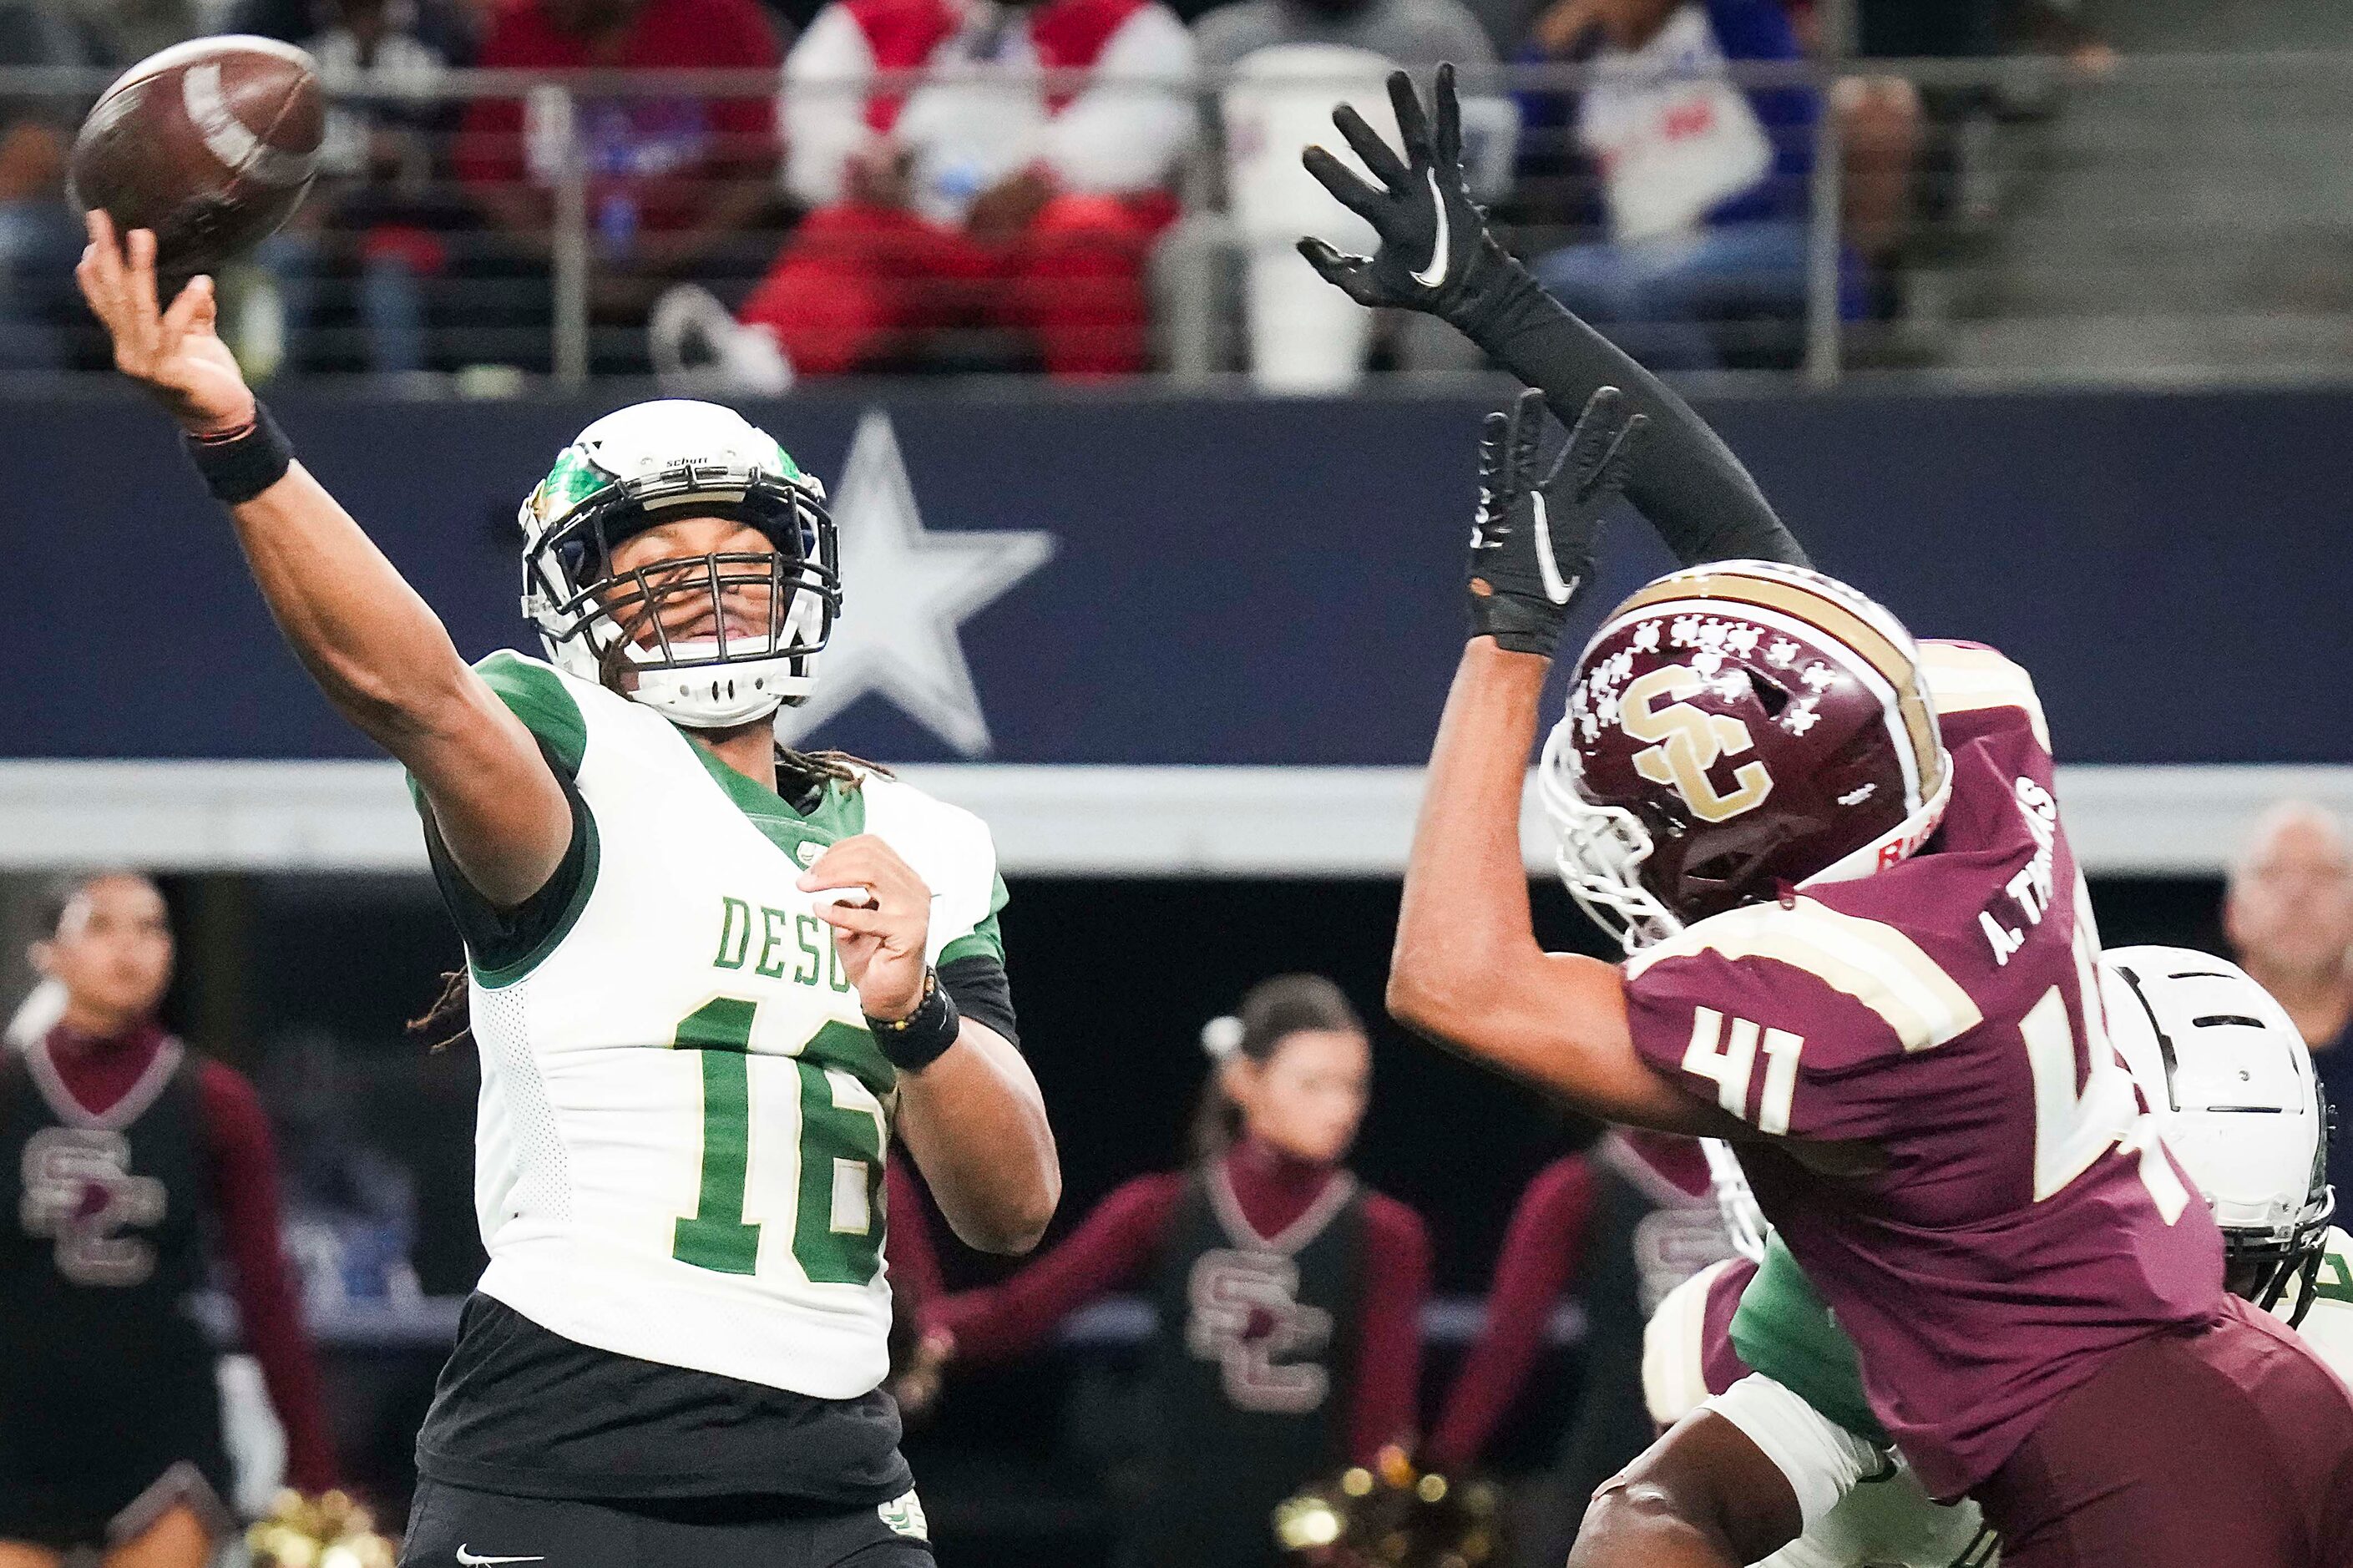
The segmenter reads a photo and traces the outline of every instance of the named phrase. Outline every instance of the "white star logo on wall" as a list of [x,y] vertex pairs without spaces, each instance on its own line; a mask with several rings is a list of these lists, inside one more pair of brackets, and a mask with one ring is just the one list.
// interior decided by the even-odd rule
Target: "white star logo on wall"
[[793,744],[869,693],[884,697],[965,756],[987,753],[992,739],[960,640],[960,625],[1052,557],[1055,538],[1045,531],[928,531],[923,525],[889,416],[880,409],[867,411],[858,426],[831,510],[838,525],[845,607],[818,663],[817,691],[805,705],[778,713],[779,740]]

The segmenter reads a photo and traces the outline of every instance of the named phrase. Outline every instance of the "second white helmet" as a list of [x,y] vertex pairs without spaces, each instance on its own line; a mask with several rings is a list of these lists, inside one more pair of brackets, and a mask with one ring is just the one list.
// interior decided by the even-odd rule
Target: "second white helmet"
[[2234,1274],[2253,1272],[2241,1291],[2261,1307],[2274,1307],[2298,1276],[2308,1276],[2319,1261],[2335,1202],[2327,1179],[2330,1117],[2306,1045],[2284,1009],[2259,984],[2231,962],[2186,948],[2143,946],[2112,950],[2103,955],[2103,989],[2110,1036],[2162,1121],[2166,1141],[2214,1212]]

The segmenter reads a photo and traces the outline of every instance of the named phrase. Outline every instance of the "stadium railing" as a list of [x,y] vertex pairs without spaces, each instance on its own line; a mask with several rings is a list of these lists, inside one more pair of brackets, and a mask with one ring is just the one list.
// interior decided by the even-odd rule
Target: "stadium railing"
[[[432,1296],[404,1302],[360,1301],[334,1305],[305,1304],[304,1323],[317,1342],[330,1348],[357,1350],[442,1349],[455,1342],[465,1297]],[[1158,1310],[1144,1297],[1118,1293],[1075,1311],[1055,1335],[1055,1343],[1074,1352],[1133,1349],[1147,1343],[1157,1330]],[[1482,1297],[1446,1294],[1425,1302],[1420,1317],[1424,1342],[1434,1347],[1465,1349],[1482,1332],[1487,1314]],[[222,1291],[204,1291],[191,1299],[188,1310],[217,1345],[227,1350],[238,1344],[239,1331],[233,1300]],[[1582,1303],[1573,1299],[1556,1305],[1547,1323],[1546,1342],[1558,1348],[1581,1344],[1588,1329]]]
[[[2330,376],[2353,365],[2353,283],[2339,261],[2353,236],[2353,165],[2336,154],[2352,121],[2353,55],[2131,56],[2094,78],[2052,58],[1736,63],[1732,79],[1747,89],[1810,88],[1835,110],[1778,131],[1767,194],[1803,226],[1802,265],[1742,273],[1703,327],[1707,367],[1828,385],[1857,374],[1931,369],[1961,379]],[[375,373],[406,394],[494,395],[655,370],[645,325],[654,296],[672,282],[692,283],[732,308],[768,268],[797,218],[777,183],[762,213],[686,268],[647,264],[644,218],[598,162],[597,116],[626,101],[773,100],[778,82],[768,71],[545,74],[455,69],[396,82],[355,78],[331,82],[336,112],[319,188],[284,236],[223,280],[230,342],[258,375]],[[1246,271],[1275,242],[1237,219],[1231,151],[1219,143],[1219,84],[1135,83],[1136,92],[1184,91],[1202,132],[1178,179],[1183,215],[1163,237],[1154,267],[1155,374],[1187,386],[1244,382],[1252,356]],[[1533,260],[1609,240],[1601,185],[1558,110],[1590,79],[1581,66],[1512,66],[1464,79],[1474,99],[1516,108],[1516,148],[1474,154],[1487,195],[1518,251]],[[104,368],[103,349],[70,293],[71,218],[63,195],[38,194],[0,209],[0,385]],[[27,118],[69,130],[107,79],[103,72],[0,68],[0,130]],[[1020,370],[1031,362],[1006,332],[964,329],[931,362],[957,369]],[[1475,367],[1378,324],[1366,363],[1412,377]],[[1641,353],[1658,342],[1644,288],[1618,278],[1618,330]],[[486,100],[522,105],[519,131],[469,132],[468,107]],[[684,339],[712,359],[708,320],[674,309]],[[721,145],[774,182],[774,147]],[[689,367],[678,378],[711,384],[733,372]]]

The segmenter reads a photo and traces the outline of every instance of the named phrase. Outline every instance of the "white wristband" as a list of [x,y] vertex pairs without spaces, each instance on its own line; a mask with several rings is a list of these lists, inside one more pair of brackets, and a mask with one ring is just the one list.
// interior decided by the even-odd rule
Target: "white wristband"
[[1788,1388],[1761,1374],[1752,1373],[1702,1405],[1737,1426],[1786,1477],[1797,1497],[1806,1529],[1810,1530],[1865,1477],[1879,1473],[1885,1464],[1881,1450],[1827,1418]]

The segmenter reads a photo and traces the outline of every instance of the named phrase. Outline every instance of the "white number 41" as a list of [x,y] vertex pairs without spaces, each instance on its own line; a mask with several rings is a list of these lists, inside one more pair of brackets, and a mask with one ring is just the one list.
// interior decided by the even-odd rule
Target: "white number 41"
[[1719,1104],[1734,1116],[1746,1121],[1748,1092],[1759,1047],[1767,1060],[1755,1124],[1765,1134],[1779,1136],[1788,1131],[1803,1037],[1778,1028],[1766,1029],[1753,1020],[1725,1016],[1704,1006],[1695,1008],[1693,1035],[1682,1064],[1686,1072],[1715,1081]]

